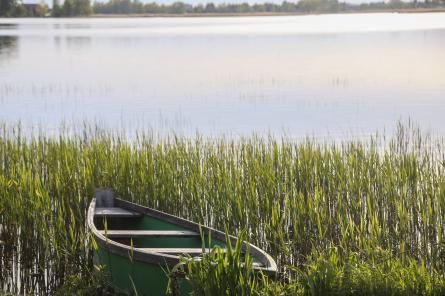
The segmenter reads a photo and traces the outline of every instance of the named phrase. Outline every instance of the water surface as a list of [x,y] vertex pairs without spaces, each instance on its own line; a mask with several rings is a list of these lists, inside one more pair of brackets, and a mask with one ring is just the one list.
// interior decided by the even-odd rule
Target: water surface
[[42,126],[48,130],[58,127],[63,122],[80,125],[83,121],[98,122],[108,127],[152,128],[160,132],[219,134],[244,135],[252,132],[282,134],[300,138],[306,135],[344,137],[350,135],[362,135],[393,127],[397,120],[410,118],[424,128],[445,136],[445,14],[372,14],[265,17],[78,19],[0,19],[0,121],[8,123],[22,122],[25,127]]

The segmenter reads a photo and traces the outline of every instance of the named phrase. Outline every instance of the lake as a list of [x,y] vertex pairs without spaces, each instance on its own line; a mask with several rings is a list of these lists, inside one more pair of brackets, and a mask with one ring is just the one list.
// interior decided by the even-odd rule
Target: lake
[[26,128],[42,128],[48,131],[57,130],[62,123],[81,126],[83,122],[96,123],[106,127],[130,130],[151,129],[160,133],[174,132],[189,135],[199,132],[205,135],[248,135],[252,133],[283,135],[298,138],[306,136],[343,138],[364,136],[376,131],[391,130],[399,120],[411,120],[439,135],[445,135],[445,13],[404,14],[378,13],[368,14],[250,17],[154,18],[0,19],[0,122],[11,124],[19,122]]

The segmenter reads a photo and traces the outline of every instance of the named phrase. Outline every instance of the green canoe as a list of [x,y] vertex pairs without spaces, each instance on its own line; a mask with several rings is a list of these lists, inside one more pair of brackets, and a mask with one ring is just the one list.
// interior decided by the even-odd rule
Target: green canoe
[[[180,262],[180,256],[189,256],[198,258],[216,246],[220,246],[224,250],[226,245],[224,233],[172,215],[116,198],[111,190],[105,189],[97,189],[95,198],[91,202],[88,212],[87,223],[97,245],[94,256],[95,263],[103,266],[114,287],[125,293],[143,295],[166,295],[168,280],[167,272]],[[270,274],[276,273],[277,266],[272,257],[268,254],[254,245],[244,242],[243,249],[248,249],[253,261],[253,269]],[[180,284],[181,295],[186,295],[189,288],[186,281],[182,280]],[[232,245],[236,244],[236,237],[230,236]],[[204,240],[201,238],[200,231],[204,234]],[[201,244],[205,241],[205,249]],[[210,234],[210,244],[207,239]]]

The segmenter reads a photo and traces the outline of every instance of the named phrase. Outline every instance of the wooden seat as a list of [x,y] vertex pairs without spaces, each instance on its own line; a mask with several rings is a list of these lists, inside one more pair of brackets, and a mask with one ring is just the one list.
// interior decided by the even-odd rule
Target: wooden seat
[[[140,248],[139,250],[150,252],[161,253],[165,254],[178,255],[197,255],[205,253],[209,253],[214,249],[210,248],[205,248],[204,250],[201,248]],[[223,252],[227,252],[227,249],[219,249]]]
[[[183,231],[149,230],[108,230],[106,233],[106,236],[110,238],[127,238],[132,237],[130,238],[143,237],[197,237],[201,236],[197,233],[192,231]],[[100,231],[102,235],[105,235],[105,231]]]
[[104,207],[102,208],[96,208],[95,211],[95,217],[101,217],[120,218],[142,217],[142,214],[137,212],[131,211],[118,207]]

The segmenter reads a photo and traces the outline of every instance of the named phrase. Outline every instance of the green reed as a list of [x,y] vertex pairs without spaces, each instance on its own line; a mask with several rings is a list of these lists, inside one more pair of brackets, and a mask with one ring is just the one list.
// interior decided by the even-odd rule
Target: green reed
[[[394,295],[409,295],[403,285],[418,284],[423,295],[434,295],[443,290],[445,266],[445,165],[444,142],[430,138],[409,125],[400,125],[393,138],[373,137],[366,141],[344,141],[340,143],[322,143],[308,139],[299,142],[271,137],[267,138],[254,136],[238,139],[170,136],[156,137],[148,133],[141,133],[130,141],[124,135],[91,127],[73,135],[61,132],[58,137],[24,134],[19,127],[2,127],[0,133],[0,242],[0,288],[7,292],[50,294],[62,288],[73,277],[88,278],[93,270],[88,235],[85,223],[86,211],[95,187],[111,187],[120,197],[220,229],[226,226],[231,233],[246,230],[247,239],[271,254],[277,261],[281,274],[279,281],[257,286],[257,290],[270,295],[281,293],[321,295],[327,291],[354,290],[354,285],[370,288],[366,291],[388,291],[380,295],[391,295],[389,287],[394,287]],[[330,283],[338,288],[316,290]]]

